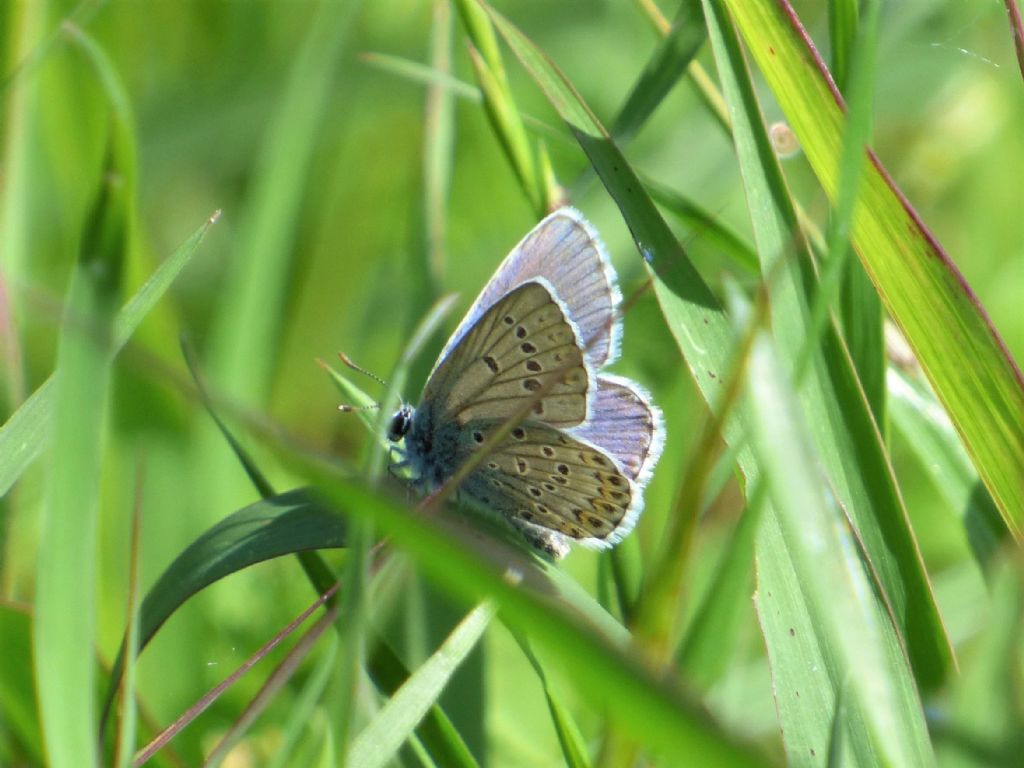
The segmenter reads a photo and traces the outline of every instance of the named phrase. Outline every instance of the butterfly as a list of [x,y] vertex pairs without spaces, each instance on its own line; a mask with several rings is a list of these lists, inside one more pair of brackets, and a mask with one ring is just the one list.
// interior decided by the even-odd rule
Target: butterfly
[[484,511],[498,514],[520,531],[532,545],[556,559],[564,557],[573,541],[595,548],[612,547],[634,528],[643,507],[643,491],[664,446],[662,414],[642,388],[626,379],[598,371],[618,357],[621,325],[617,311],[621,297],[613,268],[596,232],[577,210],[562,207],[542,220],[506,257],[445,346],[426,383],[419,406],[403,405],[389,421],[387,436],[394,444],[404,440],[401,465],[410,469],[413,485],[432,491],[441,486],[500,429],[507,432],[466,477],[458,489],[459,498]]

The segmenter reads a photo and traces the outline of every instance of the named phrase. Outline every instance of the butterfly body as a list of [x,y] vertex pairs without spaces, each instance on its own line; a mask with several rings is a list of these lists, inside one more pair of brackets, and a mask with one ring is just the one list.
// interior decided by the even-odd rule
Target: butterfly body
[[[431,492],[447,482],[466,461],[479,461],[459,487],[459,497],[514,524],[532,544],[556,558],[566,554],[571,539],[595,547],[611,546],[633,527],[642,507],[642,490],[659,455],[663,438],[660,414],[641,390],[629,381],[596,372],[616,355],[620,325],[616,313],[619,296],[613,271],[595,234],[577,212],[565,208],[544,219],[505,260],[446,346],[428,380],[419,407],[404,406],[392,419],[387,437],[405,441],[404,455],[415,485]],[[495,446],[492,436],[502,430],[503,436]],[[474,459],[487,443],[488,453]]]

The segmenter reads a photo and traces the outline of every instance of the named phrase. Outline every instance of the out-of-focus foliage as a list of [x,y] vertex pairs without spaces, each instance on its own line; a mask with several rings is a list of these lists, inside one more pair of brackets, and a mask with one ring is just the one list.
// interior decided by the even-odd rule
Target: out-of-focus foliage
[[[48,730],[81,710],[51,698],[59,684],[32,676],[63,648],[75,648],[74,670],[94,658],[99,698],[125,633],[133,511],[141,514],[140,585],[144,594],[167,569],[184,568],[201,587],[213,562],[232,574],[186,601],[156,633],[135,667],[139,748],[270,640],[315,598],[311,580],[355,573],[367,578],[354,622],[297,651],[290,636],[177,736],[153,764],[198,765],[255,702],[262,713],[242,731],[228,759],[242,765],[335,763],[350,749],[363,761],[499,766],[676,763],[673,744],[703,745],[723,763],[763,760],[824,765],[830,751],[859,759],[856,689],[837,679],[814,691],[842,727],[811,756],[786,752],[776,705],[794,678],[767,663],[786,627],[765,613],[799,593],[751,596],[774,567],[746,516],[794,495],[745,485],[751,465],[706,405],[706,387],[692,379],[679,286],[657,266],[665,250],[640,255],[626,222],[658,231],[651,216],[623,214],[571,132],[477,3],[440,0],[290,0],[286,2],[13,0],[0,6],[0,393],[0,479],[12,484],[0,503],[0,765],[42,765],[75,740]],[[575,550],[558,570],[487,572],[489,550],[472,538],[446,563],[401,528],[405,494],[384,472],[379,495],[368,488],[382,466],[380,446],[356,415],[338,412],[339,390],[317,363],[343,353],[417,398],[446,333],[410,340],[444,294],[458,293],[444,329],[450,329],[511,246],[536,222],[539,205],[566,197],[601,231],[627,296],[621,373],[642,383],[665,412],[668,441],[636,531],[613,554]],[[749,314],[777,319],[785,307],[758,305],[764,229],[725,120],[711,44],[686,69],[708,3],[638,0],[494,4],[565,76],[618,146],[718,303],[723,330],[748,331]],[[1015,360],[1024,359],[1024,220],[1020,200],[1022,84],[1002,3],[883,3],[872,72],[871,143],[896,183],[953,260]],[[785,454],[767,462],[772,437],[758,432],[759,469],[795,483],[821,477],[816,511],[844,520],[823,472],[888,456],[917,546],[959,668],[953,672],[939,650],[914,717],[924,718],[940,765],[1012,765],[1021,745],[1021,559],[955,431],[910,357],[893,356],[883,406],[869,393],[881,436],[868,447],[833,423],[840,458],[788,479],[780,468],[814,431],[776,443]],[[229,529],[261,495],[198,399],[181,353],[181,335],[195,352],[213,406],[265,477],[267,495],[304,486],[326,460],[348,478],[327,490],[337,500],[352,481],[361,489],[357,533],[388,534],[398,546],[347,559],[343,551],[259,561],[315,543],[307,527],[292,548],[253,533],[253,553]],[[792,3],[817,48],[847,73],[857,66],[856,2]],[[829,230],[829,202],[799,151],[780,166],[808,233]],[[32,625],[38,599],[49,617],[61,582],[96,598],[68,621],[92,634],[54,643],[53,630]],[[411,726],[424,711],[427,718],[395,758],[364,735]],[[868,533],[842,529],[831,543],[855,566]],[[623,681],[621,704],[649,714],[645,723],[618,717],[602,685]],[[752,80],[767,123],[785,116],[756,68]],[[481,589],[496,599],[496,618],[484,627],[489,608],[460,625]],[[175,560],[220,522],[200,562]],[[294,661],[279,691],[260,692],[275,666]],[[376,401],[388,391],[367,378],[351,379]],[[643,614],[652,607],[676,612],[662,625]],[[81,539],[58,541],[63,517]],[[800,258],[830,246],[814,236]],[[110,367],[107,358],[145,314]],[[189,594],[164,592],[171,611]],[[823,611],[820,583],[806,605]],[[923,679],[910,666],[900,685]],[[475,580],[460,587],[456,564]],[[646,109],[678,77],[649,117]],[[105,742],[110,761],[116,716]]]

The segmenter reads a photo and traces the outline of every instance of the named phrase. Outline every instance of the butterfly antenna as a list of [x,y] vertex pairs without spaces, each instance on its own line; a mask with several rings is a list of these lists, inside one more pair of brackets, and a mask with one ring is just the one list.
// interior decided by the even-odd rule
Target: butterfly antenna
[[371,410],[376,410],[380,407],[379,403],[367,404],[369,405],[358,406],[346,404],[342,404],[338,406],[338,410],[345,413],[350,413]]
[[353,362],[345,353],[339,352],[338,354],[339,358],[347,367],[372,379],[385,387],[387,386],[386,382],[380,377]]

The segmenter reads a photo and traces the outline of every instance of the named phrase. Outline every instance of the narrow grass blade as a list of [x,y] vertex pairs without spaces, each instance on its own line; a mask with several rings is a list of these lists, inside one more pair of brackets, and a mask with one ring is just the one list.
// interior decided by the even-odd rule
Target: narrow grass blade
[[[31,462],[45,447],[54,417],[54,384],[52,375],[28,398],[0,429],[0,497],[6,494]],[[114,321],[112,353],[116,353],[127,341],[146,315],[156,304],[190,260],[209,229],[219,217],[217,212],[181,244],[170,257],[164,261],[145,284],[122,308]]]
[[[901,328],[961,436],[980,474],[1015,538],[1024,539],[1024,433],[1024,378],[965,280],[873,154],[869,153],[851,229],[853,245],[894,320]],[[797,135],[804,152],[830,199],[837,199],[844,120],[841,102],[822,64],[789,3],[772,0],[726,0],[751,51]]]
[[[439,705],[435,704],[429,710],[415,730],[415,737],[438,765],[456,768],[478,768],[478,764],[469,749],[445,712]],[[378,638],[368,658],[368,671],[380,691],[392,696],[410,676],[408,670],[383,638]]]
[[42,736],[38,714],[36,687],[31,666],[26,663],[32,652],[31,617],[28,607],[0,602],[0,645],[4,650],[0,657],[0,720],[3,724],[6,742],[15,744],[29,765],[45,765]]
[[717,217],[683,195],[653,180],[641,176],[645,189],[654,201],[686,225],[690,230],[694,239],[708,242],[733,261],[735,265],[751,275],[760,275],[758,256],[751,246]]
[[591,764],[586,743],[567,706],[552,690],[545,669],[532,651],[526,638],[518,633],[513,633],[517,642],[541,681],[548,707],[566,765],[570,768],[588,768]]
[[493,608],[485,603],[471,611],[430,658],[420,666],[388,701],[368,725],[353,741],[348,756],[350,765],[365,768],[387,765],[440,695],[446,684],[461,662],[476,646],[494,614]]
[[734,652],[736,639],[742,627],[742,622],[748,610],[754,583],[752,566],[755,541],[765,503],[763,483],[750,492],[747,507],[726,545],[707,594],[700,604],[679,651],[678,664],[685,680],[700,689],[705,690],[718,681],[726,671]]
[[[857,260],[844,258],[845,264],[839,305],[843,332],[853,362],[876,420],[884,429],[887,422],[885,416],[885,364],[881,301],[862,265]],[[868,51],[875,48],[873,28],[877,25],[877,2],[873,6],[868,22],[872,41],[866,39],[858,48],[859,0],[828,0],[828,11],[832,75],[840,91],[847,95],[852,71],[863,71],[875,54]],[[859,98],[860,104],[855,103],[856,95],[850,100],[852,116],[867,113],[863,92]],[[854,131],[850,130],[845,138],[845,153],[850,154]],[[854,85],[850,90],[866,92],[866,88]],[[848,242],[843,243],[844,253],[848,248]],[[848,218],[842,228],[848,230]],[[863,87],[867,78],[860,76]],[[851,119],[851,125],[856,123],[857,119]]]
[[614,711],[622,727],[658,753],[700,755],[704,765],[764,765],[764,759],[720,730],[695,703],[665,681],[657,680],[630,656],[620,624],[614,640],[590,617],[600,610],[587,595],[551,567],[540,570],[521,554],[441,518],[427,519],[357,484],[327,473],[324,469],[293,456],[294,467],[315,483],[329,500],[348,515],[370,520],[422,566],[424,572],[450,593],[472,602],[488,596],[494,600],[505,622],[530,636],[575,684],[582,695],[601,711]]
[[[471,103],[482,105],[483,99],[480,89],[448,73],[438,71],[421,63],[395,56],[373,52],[362,54],[361,58],[379,69],[409,81],[427,86],[436,85],[445,89],[461,100]],[[544,139],[564,144],[571,141],[567,134],[531,114],[521,113],[525,126],[535,135]]]
[[287,83],[267,127],[260,163],[251,182],[252,192],[237,229],[241,233],[220,298],[208,362],[211,380],[227,395],[246,405],[260,405],[269,387],[275,356],[270,352],[275,346],[287,284],[292,242],[301,211],[301,203],[321,121],[328,100],[337,65],[361,2],[354,0],[322,4],[289,73]]
[[[773,548],[759,547],[757,560],[777,560],[783,551],[791,560],[799,585],[795,594],[779,594],[780,583],[773,584],[769,598],[773,606],[786,599],[808,611],[825,652],[821,670],[842,693],[849,715],[846,724],[858,765],[925,766],[935,763],[919,698],[906,670],[900,647],[885,638],[892,630],[884,611],[878,611],[877,599],[844,516],[830,494],[801,411],[767,335],[756,341],[750,363],[749,402],[754,444],[775,509],[762,532],[763,543],[771,538]],[[833,703],[829,703],[813,712],[805,710],[808,722],[796,725],[797,734],[789,734],[790,722],[782,717],[790,761],[813,764],[808,750],[827,749],[827,740],[816,746],[811,733],[826,739],[832,731]],[[800,696],[821,696],[830,687],[819,683],[806,689],[789,689],[814,654],[771,654],[778,706],[786,707],[797,690]],[[791,628],[788,639],[792,645],[806,645],[811,639],[797,636]],[[809,744],[802,752],[796,744]]]
[[776,156],[771,147],[738,40],[721,3],[709,0],[706,13],[718,68],[732,116],[733,134],[754,230],[771,301],[772,326],[779,349],[797,380],[808,425],[838,500],[855,527],[880,587],[883,603],[899,636],[891,639],[908,654],[916,680],[925,688],[935,688],[945,676],[952,654],[885,447],[844,344],[826,314],[819,342],[814,324],[815,307],[824,308],[823,285],[817,290],[810,254]]
[[139,598],[140,543],[141,535],[143,471],[141,463],[136,473],[135,498],[133,508],[131,535],[131,552],[129,568],[126,613],[128,624],[124,644],[128,652],[121,681],[121,700],[125,703],[117,732],[117,738],[114,764],[122,768],[128,768],[134,748],[137,732],[138,713],[136,703],[136,665],[139,631],[138,611],[139,607]]
[[891,367],[888,372],[889,412],[893,427],[902,438],[953,513],[961,517],[968,541],[979,566],[987,572],[1000,545],[1007,537],[1007,531],[991,498],[982,484],[948,416],[924,384]]
[[550,202],[540,181],[538,162],[527,137],[523,119],[514,100],[507,79],[496,37],[490,21],[474,0],[454,0],[470,40],[469,53],[488,117],[525,194],[539,219],[550,210]]
[[1001,560],[992,580],[990,617],[983,632],[972,648],[971,663],[964,666],[963,673],[951,691],[948,710],[941,713],[934,724],[936,746],[944,765],[963,766],[1001,765],[1010,766],[1020,761],[1021,724],[1024,719],[1024,710],[1019,695],[1021,676],[1020,655],[1024,642],[1024,570],[1018,550]]
[[852,58],[855,50],[859,18],[859,0],[828,0],[828,13],[831,60],[830,70],[839,90],[845,93]]
[[880,21],[880,2],[873,0],[867,3],[865,17],[859,28],[860,34],[853,40],[852,55],[844,94],[849,106],[843,139],[837,196],[828,229],[828,256],[821,271],[819,284],[811,306],[811,318],[799,370],[814,348],[818,346],[832,307],[837,308],[848,336],[848,346],[855,369],[877,423],[884,426],[884,356],[881,304],[861,266],[850,264],[850,227],[871,137],[878,28]]
[[[424,214],[429,265],[435,285],[440,285],[444,275],[446,243],[447,204],[451,182],[454,148],[455,119],[453,94],[439,82],[427,86],[424,126]],[[431,64],[434,71],[449,75],[451,68],[452,26],[450,0],[434,0],[431,39]]]
[[611,125],[611,135],[619,141],[626,141],[642,126],[687,70],[707,36],[699,0],[683,0],[671,28],[661,41]]
[[337,656],[339,642],[336,636],[332,636],[320,659],[304,684],[283,725],[281,741],[266,768],[287,768],[287,766],[303,764],[296,761],[299,743],[303,736],[312,729],[312,716],[326,687]]
[[536,215],[541,217],[548,208],[538,183],[537,166],[534,154],[527,139],[521,117],[509,91],[500,82],[487,66],[482,55],[470,44],[468,49],[473,71],[483,97],[483,104],[493,130],[526,197]]
[[40,528],[33,649],[42,727],[50,766],[95,766],[98,757],[93,732],[95,720],[95,585],[96,529],[104,426],[111,372],[113,326],[123,268],[127,258],[134,212],[135,168],[133,121],[125,93],[105,53],[81,32],[75,32],[72,38],[102,86],[111,110],[104,172],[81,242],[79,261],[72,276],[58,350],[55,376],[54,433],[49,464],[48,492]]
[[[244,710],[208,755],[204,768],[217,768],[244,736],[251,726],[267,708],[282,688],[296,673],[297,669],[314,648],[320,638],[330,627],[335,618],[337,607],[331,607],[309,628],[264,681],[256,695],[249,701]],[[218,686],[217,694],[222,693],[291,633],[297,630],[299,626],[324,604],[326,597],[321,597],[247,660],[243,666]],[[209,694],[210,704],[215,697]]]
[[[166,748],[169,743],[221,697],[286,638],[294,632],[329,599],[330,595],[325,594],[319,597],[298,616],[281,629],[240,665],[203,695],[137,753],[133,762],[133,768],[138,768],[159,752]],[[288,676],[298,662],[309,650],[322,633],[329,627],[335,610],[331,609],[308,630],[271,675],[236,724],[243,730],[250,722],[249,716],[263,706],[284,677]],[[216,765],[223,754],[218,746],[213,749],[208,763]],[[236,731],[231,729],[220,744],[230,740]]]

